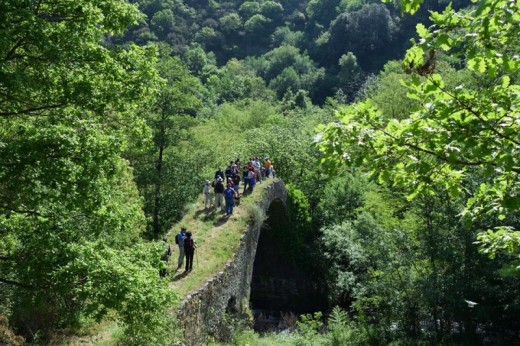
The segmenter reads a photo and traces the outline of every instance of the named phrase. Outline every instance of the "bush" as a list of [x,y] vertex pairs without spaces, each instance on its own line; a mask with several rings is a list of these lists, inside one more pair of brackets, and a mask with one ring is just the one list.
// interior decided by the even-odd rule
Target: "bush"
[[15,335],[15,333],[9,328],[8,321],[6,317],[2,315],[0,315],[0,345],[7,345],[16,346],[21,345],[23,344],[25,340],[20,336]]

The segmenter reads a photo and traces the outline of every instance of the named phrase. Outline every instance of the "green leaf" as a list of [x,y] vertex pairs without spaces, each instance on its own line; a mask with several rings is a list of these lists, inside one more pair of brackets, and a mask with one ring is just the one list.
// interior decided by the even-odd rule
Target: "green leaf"
[[416,29],[419,36],[419,37],[426,38],[429,36],[429,32],[427,28],[421,23],[419,23],[418,25],[417,23]]
[[414,14],[420,7],[423,1],[424,0],[403,0],[402,2],[401,0],[401,5],[402,11],[412,14]]
[[502,77],[502,86],[503,88],[507,88],[510,84],[511,80],[509,76],[505,75],[503,76]]

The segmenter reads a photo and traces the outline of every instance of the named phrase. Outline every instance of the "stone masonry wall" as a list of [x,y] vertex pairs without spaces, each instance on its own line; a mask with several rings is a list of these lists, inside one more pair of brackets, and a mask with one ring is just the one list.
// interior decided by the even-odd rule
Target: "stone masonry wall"
[[[250,316],[249,307],[250,289],[255,255],[262,224],[251,224],[245,230],[233,259],[229,261],[221,271],[205,283],[202,288],[190,293],[182,302],[178,311],[178,316],[185,333],[187,345],[204,345],[209,338],[226,342],[231,337],[232,323],[231,319],[245,319]],[[265,195],[258,205],[266,214],[273,200],[280,199],[286,206],[287,198],[287,192],[282,181],[277,179],[267,181],[271,184],[266,190]]]

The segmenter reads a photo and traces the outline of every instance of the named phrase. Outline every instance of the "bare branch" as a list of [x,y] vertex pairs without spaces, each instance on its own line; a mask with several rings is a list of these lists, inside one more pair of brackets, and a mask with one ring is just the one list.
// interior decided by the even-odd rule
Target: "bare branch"
[[7,61],[11,60],[15,58],[15,51],[23,44],[24,40],[24,38],[20,38],[9,51],[8,51],[3,60],[6,61]]
[[25,284],[15,281],[7,279],[1,278],[0,279],[0,283],[2,283],[18,287],[29,289],[37,289],[42,288],[44,287],[39,287],[27,284]]

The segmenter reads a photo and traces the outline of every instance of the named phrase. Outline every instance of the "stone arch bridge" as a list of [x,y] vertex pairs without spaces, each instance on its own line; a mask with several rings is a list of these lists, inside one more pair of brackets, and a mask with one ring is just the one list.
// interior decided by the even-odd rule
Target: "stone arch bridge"
[[248,225],[241,238],[240,243],[235,252],[234,258],[228,262],[223,270],[207,280],[203,287],[185,297],[178,310],[178,315],[181,325],[185,332],[186,341],[190,345],[202,345],[210,338],[224,341],[230,339],[234,322],[241,320],[251,320],[252,316],[249,307],[253,269],[261,231],[269,221],[270,214],[284,215],[287,220],[287,190],[281,180],[275,179],[267,189],[265,194],[258,206],[268,217],[266,221],[259,222]]

